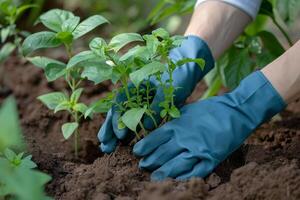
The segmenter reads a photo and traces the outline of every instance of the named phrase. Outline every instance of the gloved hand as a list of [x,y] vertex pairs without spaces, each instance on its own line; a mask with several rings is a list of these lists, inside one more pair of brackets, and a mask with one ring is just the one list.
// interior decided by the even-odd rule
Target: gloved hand
[[138,156],[144,157],[139,164],[140,168],[154,171],[151,176],[152,180],[162,180],[168,177],[184,180],[193,177],[205,177],[223,160],[240,146],[249,135],[261,124],[285,108],[286,104],[271,84],[259,70],[246,77],[236,89],[230,93],[224,95],[203,100],[183,107],[181,117],[173,120],[158,128],[136,144],[133,151]]
[[[174,62],[180,60],[184,58],[203,58],[205,61],[205,67],[202,71],[199,66],[195,63],[188,63],[176,69],[173,74],[173,85],[177,88],[175,92],[175,105],[179,107],[182,106],[186,99],[192,92],[197,83],[214,67],[214,60],[209,48],[205,42],[198,37],[194,36],[188,36],[183,42],[181,46],[172,50],[169,56]],[[117,144],[117,141],[125,138],[129,131],[127,128],[122,129],[118,129],[118,123],[119,113],[117,112],[117,108],[112,108],[108,113],[106,119],[99,132],[98,137],[101,143],[100,147],[103,152],[107,153],[111,153],[115,148]],[[158,88],[155,94],[152,102],[150,106],[155,112],[154,117],[158,124],[160,123],[160,112],[162,109],[158,104],[163,101],[164,97],[162,89]],[[155,128],[153,121],[151,119],[146,117],[143,123],[146,129],[151,130]],[[116,100],[120,102],[126,100],[126,96],[120,95],[121,96]],[[151,84],[155,86],[158,85],[157,81],[155,79],[151,79]],[[162,78],[166,81],[169,77],[165,73]]]

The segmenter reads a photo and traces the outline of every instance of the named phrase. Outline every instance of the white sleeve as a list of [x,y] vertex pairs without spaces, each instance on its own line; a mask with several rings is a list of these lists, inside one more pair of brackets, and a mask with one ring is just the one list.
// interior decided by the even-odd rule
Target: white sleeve
[[[255,18],[259,10],[262,0],[218,0],[229,4],[239,8],[248,14],[253,18],[251,19],[255,19]],[[204,2],[209,0],[198,0],[196,4],[196,6]]]

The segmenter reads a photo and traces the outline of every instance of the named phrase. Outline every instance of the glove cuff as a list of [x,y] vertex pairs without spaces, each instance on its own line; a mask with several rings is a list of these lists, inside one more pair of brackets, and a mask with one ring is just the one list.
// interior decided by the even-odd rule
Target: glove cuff
[[281,111],[286,107],[286,104],[280,95],[277,91],[263,74],[261,71],[256,71],[245,78],[241,83],[238,88],[235,89],[232,93],[232,98],[236,103],[240,105],[240,108],[243,113],[248,116],[254,126],[253,129],[268,120],[275,115]]

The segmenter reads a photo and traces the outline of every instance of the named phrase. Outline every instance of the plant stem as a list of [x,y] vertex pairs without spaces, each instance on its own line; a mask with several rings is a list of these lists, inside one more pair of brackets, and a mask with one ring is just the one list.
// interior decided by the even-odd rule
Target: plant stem
[[[74,145],[75,153],[75,157],[78,158],[78,152],[79,146],[78,142],[79,138],[79,134],[78,127],[75,131],[74,136]],[[74,117],[76,123],[79,123],[78,113],[76,111]]]
[[276,17],[273,17],[271,18],[273,22],[281,32],[284,36],[289,44],[290,47],[293,46],[293,43],[290,37],[286,31],[284,29],[277,21],[275,18]]
[[145,134],[146,136],[148,133],[148,132],[143,125],[141,121],[140,120],[139,124],[142,130]]

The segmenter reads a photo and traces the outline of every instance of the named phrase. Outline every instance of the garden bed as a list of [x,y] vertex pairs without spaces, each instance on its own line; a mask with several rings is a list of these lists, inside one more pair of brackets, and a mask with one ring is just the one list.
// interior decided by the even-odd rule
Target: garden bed
[[[196,178],[186,182],[178,182],[170,180],[159,183],[150,182],[149,173],[138,169],[138,159],[132,155],[131,148],[123,144],[113,154],[105,155],[99,151],[97,133],[104,119],[99,115],[95,116],[93,120],[85,121],[80,128],[81,133],[79,159],[75,160],[74,156],[72,140],[64,140],[60,128],[69,115],[62,113],[53,114],[35,98],[47,92],[59,90],[67,87],[62,80],[48,83],[44,77],[43,71],[20,59],[13,57],[6,62],[4,70],[5,76],[4,87],[0,92],[0,102],[11,93],[16,97],[20,114],[22,129],[27,141],[29,151],[33,156],[33,160],[38,164],[39,169],[51,175],[53,179],[47,186],[47,193],[57,199],[69,200],[95,199],[99,200],[104,199],[173,199],[256,199],[300,199],[300,101],[294,103],[285,111],[281,114],[282,120],[273,121],[263,125],[246,143],[216,169],[214,173],[204,180]],[[83,102],[91,102],[102,96],[111,89],[108,81],[98,86],[89,85],[83,96]],[[197,88],[197,92],[189,101],[193,101],[205,88],[202,84]]]

